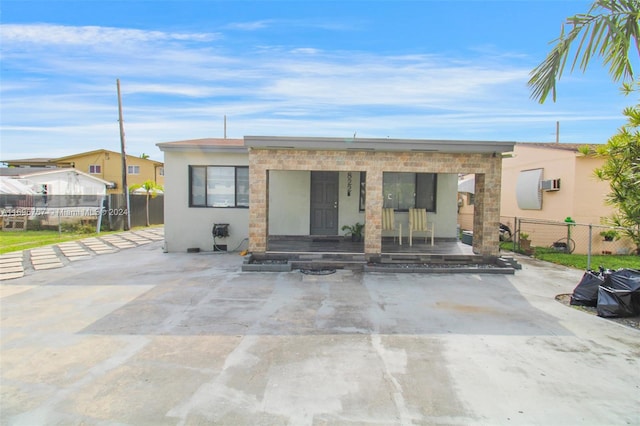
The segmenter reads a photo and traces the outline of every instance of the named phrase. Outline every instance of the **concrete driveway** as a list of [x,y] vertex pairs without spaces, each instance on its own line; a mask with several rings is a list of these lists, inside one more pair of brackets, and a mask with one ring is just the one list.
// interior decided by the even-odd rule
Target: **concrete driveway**
[[58,269],[37,271],[25,277],[0,283],[1,331],[1,423],[5,425],[202,425],[206,424],[253,425],[397,424],[446,425],[611,425],[640,424],[640,332],[565,306],[553,300],[556,294],[572,292],[582,272],[529,261],[514,276],[478,275],[361,274],[344,271],[322,277],[298,273],[240,273],[241,256],[230,254],[164,254],[159,241],[137,247],[73,262]]

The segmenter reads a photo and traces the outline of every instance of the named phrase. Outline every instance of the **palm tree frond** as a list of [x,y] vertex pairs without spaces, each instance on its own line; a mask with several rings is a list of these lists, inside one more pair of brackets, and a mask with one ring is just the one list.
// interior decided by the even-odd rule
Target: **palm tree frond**
[[631,56],[632,51],[631,46],[635,46],[635,50],[640,56],[640,0],[595,0],[587,14],[577,14],[567,19],[566,24],[572,28],[565,34],[565,25],[562,26],[560,37],[554,41],[556,44],[544,60],[531,72],[528,84],[531,90],[531,97],[543,104],[549,94],[556,100],[556,83],[561,77],[573,43],[579,37],[571,65],[572,72],[577,64],[584,73],[594,56],[599,56],[608,67],[609,76],[616,82],[629,80],[634,78]]

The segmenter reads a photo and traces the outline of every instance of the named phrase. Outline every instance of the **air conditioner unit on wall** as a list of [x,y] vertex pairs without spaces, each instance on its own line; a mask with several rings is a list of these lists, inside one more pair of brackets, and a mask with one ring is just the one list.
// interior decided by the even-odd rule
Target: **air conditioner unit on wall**
[[558,191],[560,188],[560,179],[548,179],[550,180],[545,180],[541,181],[540,185],[540,189],[544,191]]

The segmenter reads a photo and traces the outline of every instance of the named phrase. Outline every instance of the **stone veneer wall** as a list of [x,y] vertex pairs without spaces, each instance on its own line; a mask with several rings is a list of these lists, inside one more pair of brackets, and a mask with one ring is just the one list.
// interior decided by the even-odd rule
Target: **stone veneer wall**
[[484,255],[497,255],[499,250],[499,229],[501,162],[501,154],[474,154],[410,152],[347,151],[276,149],[254,149],[249,150],[250,190],[249,235],[249,251],[256,253],[266,252],[267,247],[268,227],[268,170],[356,171],[366,171],[365,242],[365,254],[369,256],[381,254],[382,215],[383,197],[382,191],[383,172],[455,173],[476,174],[476,187],[473,248],[476,253]]

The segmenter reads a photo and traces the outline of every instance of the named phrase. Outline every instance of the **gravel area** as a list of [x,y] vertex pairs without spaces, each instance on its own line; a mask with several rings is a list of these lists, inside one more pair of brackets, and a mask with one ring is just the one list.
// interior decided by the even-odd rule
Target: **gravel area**
[[429,263],[369,263],[370,266],[393,268],[423,268],[430,269],[463,268],[490,269],[503,268],[494,264],[470,264],[466,263],[456,264]]
[[[597,315],[597,310],[595,307],[581,306],[570,305],[571,294],[561,294],[556,296],[556,300],[563,304],[567,306],[587,313],[593,315]],[[610,320],[626,326],[640,330],[640,316],[636,316],[632,317],[612,318],[607,318],[605,319]]]

